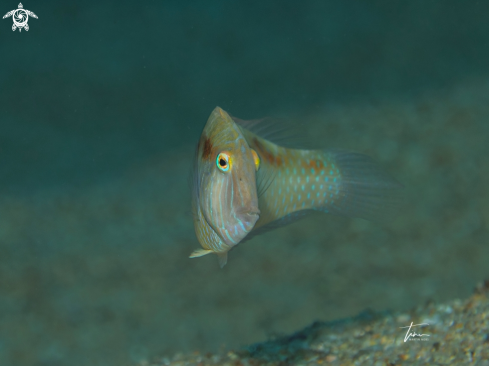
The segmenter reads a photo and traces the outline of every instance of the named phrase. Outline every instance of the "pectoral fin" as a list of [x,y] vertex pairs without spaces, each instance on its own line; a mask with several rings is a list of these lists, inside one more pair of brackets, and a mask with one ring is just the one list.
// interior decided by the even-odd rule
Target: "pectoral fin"
[[[213,253],[215,253],[214,251],[210,250],[200,249],[196,249],[190,254],[189,258],[194,258],[201,257],[208,254]],[[220,267],[222,268],[226,265],[227,261],[227,252],[223,253],[216,253],[217,254]]]
[[219,264],[222,269],[226,264],[227,262],[227,252],[223,253],[217,253],[218,257]]
[[189,258],[194,258],[201,257],[208,254],[213,253],[213,251],[211,250],[200,249],[196,249],[190,254]]

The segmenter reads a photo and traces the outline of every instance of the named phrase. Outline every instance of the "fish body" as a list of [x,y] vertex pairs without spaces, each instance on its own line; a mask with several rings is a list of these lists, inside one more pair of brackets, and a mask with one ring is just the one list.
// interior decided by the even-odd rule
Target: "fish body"
[[[194,224],[198,240],[203,248],[193,252],[190,257],[197,257],[211,253],[217,253],[221,267],[226,264],[228,251],[241,242],[266,231],[289,224],[315,211],[340,214],[374,220],[380,220],[391,215],[397,208],[402,196],[402,185],[381,169],[367,155],[339,150],[315,150],[293,149],[280,146],[258,134],[256,124],[231,118],[225,111],[216,106],[204,129],[196,153],[194,168],[193,199]],[[229,159],[228,171],[220,167],[222,154]]]
[[339,196],[340,173],[332,155],[320,150],[304,150],[284,148],[259,137],[250,132],[245,132],[251,148],[255,150],[261,159],[261,169],[273,171],[273,180],[259,199],[259,205],[261,212],[260,218],[256,224],[254,230],[264,227],[268,224],[273,223],[277,226],[282,226],[290,223],[310,212],[310,210],[327,211],[327,207],[333,203]]

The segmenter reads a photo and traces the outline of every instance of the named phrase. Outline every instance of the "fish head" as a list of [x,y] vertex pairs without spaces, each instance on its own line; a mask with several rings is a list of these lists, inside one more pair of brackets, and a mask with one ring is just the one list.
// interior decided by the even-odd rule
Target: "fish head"
[[194,178],[194,184],[197,191],[193,198],[206,222],[222,242],[217,249],[199,239],[203,248],[218,252],[226,252],[241,241],[253,228],[259,217],[258,199],[255,174],[257,167],[256,155],[249,146],[239,127],[225,111],[220,108],[216,107],[209,118],[201,137],[197,151],[196,178]]

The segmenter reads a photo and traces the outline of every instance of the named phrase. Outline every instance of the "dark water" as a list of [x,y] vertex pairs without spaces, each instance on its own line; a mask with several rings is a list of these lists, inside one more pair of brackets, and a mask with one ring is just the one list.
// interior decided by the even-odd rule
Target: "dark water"
[[[427,1],[240,1],[88,2],[51,1],[22,3],[40,19],[28,18],[29,31],[12,31],[12,17],[0,21],[0,364],[5,365],[117,365],[180,351],[208,351],[260,341],[273,334],[292,331],[316,319],[332,319],[353,315],[366,308],[407,308],[421,302],[467,296],[476,282],[488,276],[489,182],[488,156],[489,84],[489,2]],[[193,232],[187,176],[191,166],[192,151],[208,116],[216,104],[242,118],[285,116],[306,124],[305,131],[315,142],[369,153],[405,184],[409,201],[398,220],[388,227],[357,220],[325,216],[304,221],[248,242],[231,254],[227,268],[220,270],[214,258],[187,260],[188,253],[199,246]],[[18,3],[2,1],[2,14],[17,8]]]

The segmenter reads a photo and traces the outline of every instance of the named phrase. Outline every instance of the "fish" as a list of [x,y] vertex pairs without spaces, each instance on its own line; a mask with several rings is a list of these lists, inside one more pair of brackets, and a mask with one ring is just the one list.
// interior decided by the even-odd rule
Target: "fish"
[[338,149],[306,149],[281,146],[272,137],[276,131],[261,120],[246,121],[233,117],[221,108],[217,106],[211,113],[201,135],[195,152],[192,183],[192,209],[195,232],[201,247],[191,252],[190,259],[216,253],[221,269],[227,262],[228,252],[240,244],[258,235],[289,224],[315,212],[335,214],[381,222],[394,216],[403,200],[403,185],[385,171],[366,154]]

